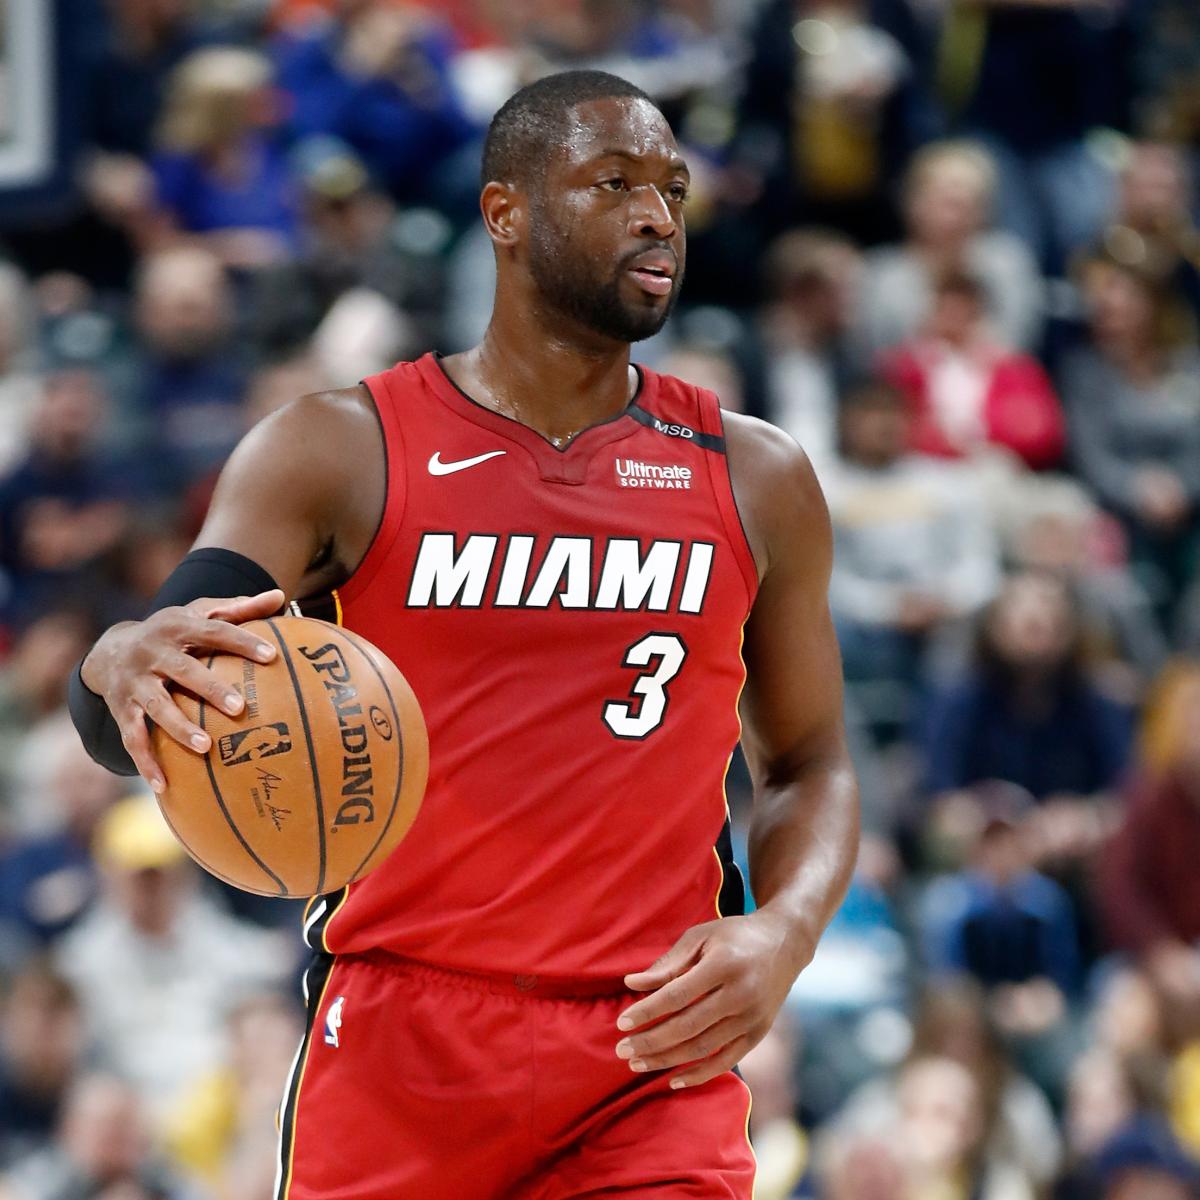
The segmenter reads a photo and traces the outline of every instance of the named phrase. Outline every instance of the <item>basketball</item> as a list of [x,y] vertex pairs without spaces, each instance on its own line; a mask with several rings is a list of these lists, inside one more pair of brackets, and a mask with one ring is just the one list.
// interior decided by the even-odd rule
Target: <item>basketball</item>
[[185,713],[212,737],[205,755],[184,748],[154,724],[152,743],[168,784],[158,800],[165,818],[190,855],[211,874],[243,890],[276,897],[306,897],[335,891],[371,872],[399,845],[417,815],[426,782],[429,749],[424,718],[408,683],[390,660],[363,638],[324,621],[289,616],[249,622],[246,627],[277,647],[276,659],[266,665],[232,655],[211,655],[201,660],[246,701],[237,717],[182,692],[175,696]]

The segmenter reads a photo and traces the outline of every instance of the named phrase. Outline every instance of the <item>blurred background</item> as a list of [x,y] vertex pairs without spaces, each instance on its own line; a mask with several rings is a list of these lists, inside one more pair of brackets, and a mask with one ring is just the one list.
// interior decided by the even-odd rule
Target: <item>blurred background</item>
[[[845,660],[848,718],[864,792],[865,832],[853,890],[771,1034],[748,1058],[761,1200],[1195,1200],[1200,1146],[1200,214],[1200,7],[1190,0],[34,0],[3,0],[0,18],[0,1188],[2,1200],[269,1200],[274,1172],[274,1109],[301,1028],[297,907],[226,892],[183,860],[146,797],[89,762],[63,710],[67,670],[108,622],[137,616],[196,534],[221,461],[250,424],[299,393],[352,383],[400,358],[471,345],[491,309],[492,255],[476,219],[478,156],[488,117],[524,81],[573,65],[606,67],[649,89],[671,119],[693,169],[688,280],[677,316],[636,357],[719,392],[725,404],[775,421],[807,448],[827,493],[838,546],[831,597]],[[749,786],[735,763],[729,798],[744,842]]]

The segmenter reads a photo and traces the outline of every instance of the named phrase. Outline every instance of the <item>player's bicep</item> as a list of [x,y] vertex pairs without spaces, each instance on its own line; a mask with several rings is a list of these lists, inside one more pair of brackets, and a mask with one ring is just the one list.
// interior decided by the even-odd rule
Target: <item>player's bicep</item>
[[808,462],[799,453],[787,468],[771,507],[767,533],[769,560],[747,627],[743,651],[747,669],[747,684],[742,698],[743,744],[752,772],[758,780],[786,773],[826,754],[838,753],[842,742],[842,693],[840,656],[827,597],[832,558],[832,537],[825,503]]
[[342,432],[322,409],[318,397],[305,397],[258,423],[239,443],[221,473],[203,526],[193,548],[219,546],[246,556],[267,571],[290,597],[330,536],[331,492],[339,486],[347,455],[336,452]]

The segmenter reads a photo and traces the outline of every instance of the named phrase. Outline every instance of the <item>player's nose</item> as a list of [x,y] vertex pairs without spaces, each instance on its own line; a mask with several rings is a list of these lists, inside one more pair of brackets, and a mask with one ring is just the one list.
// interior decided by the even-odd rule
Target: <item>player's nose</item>
[[660,240],[667,240],[675,234],[677,226],[665,197],[653,186],[645,186],[634,190],[630,211],[631,232],[644,236],[650,236]]

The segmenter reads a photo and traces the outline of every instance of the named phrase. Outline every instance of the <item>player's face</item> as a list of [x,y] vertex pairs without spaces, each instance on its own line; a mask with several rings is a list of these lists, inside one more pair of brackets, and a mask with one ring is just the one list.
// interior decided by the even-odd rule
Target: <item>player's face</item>
[[684,206],[690,178],[667,122],[651,104],[637,99],[615,98],[576,105],[566,144],[546,167],[544,179],[531,198],[529,260],[532,277],[548,303],[597,333],[622,342],[634,342],[655,334],[667,320],[682,282],[685,258]]

